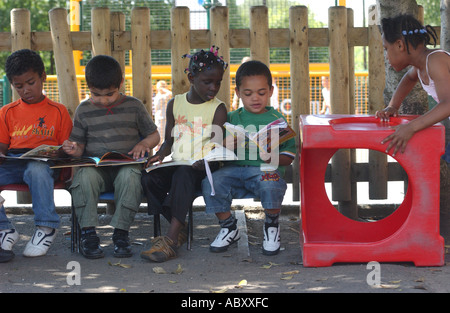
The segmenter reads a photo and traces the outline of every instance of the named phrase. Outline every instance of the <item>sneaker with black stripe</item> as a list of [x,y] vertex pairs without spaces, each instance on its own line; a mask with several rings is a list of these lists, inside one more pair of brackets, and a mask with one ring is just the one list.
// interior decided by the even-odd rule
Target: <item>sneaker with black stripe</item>
[[18,241],[19,237],[19,236],[18,232],[14,229],[8,229],[0,231],[0,247],[4,250],[8,250],[6,251],[12,250],[13,245]]
[[211,244],[210,246],[210,250],[211,252],[215,252],[217,253],[226,251],[230,245],[236,242],[240,239],[240,235],[239,230],[236,226],[234,229],[225,227],[222,227],[219,233]]
[[264,237],[262,249],[263,254],[266,255],[275,255],[279,253],[280,249],[280,225],[278,224],[271,224],[266,222],[263,227]]
[[52,229],[52,231],[47,235],[45,231],[38,227],[30,241],[27,244],[23,253],[24,256],[29,257],[34,257],[41,256],[46,254],[54,239],[56,234],[56,229]]

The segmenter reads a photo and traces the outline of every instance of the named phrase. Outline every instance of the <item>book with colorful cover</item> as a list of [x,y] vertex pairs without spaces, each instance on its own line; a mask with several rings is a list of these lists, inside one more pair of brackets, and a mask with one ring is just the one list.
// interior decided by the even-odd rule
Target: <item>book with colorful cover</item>
[[19,156],[15,156],[1,155],[0,158],[11,159],[21,159],[25,160],[30,159],[42,161],[47,161],[53,159],[58,158],[59,153],[61,148],[61,145],[57,146],[47,145],[41,145],[37,147],[26,152]]
[[114,151],[105,153],[102,157],[90,157],[88,156],[76,158],[60,158],[52,159],[52,164],[51,168],[77,167],[90,166],[97,166],[95,167],[104,166],[117,166],[133,164],[138,164],[145,163],[147,159],[146,157],[135,159],[125,154]]
[[62,150],[62,146],[41,145],[19,156],[9,156],[1,155],[0,158],[26,160],[35,160],[39,161],[50,162],[50,167],[53,168],[76,167],[87,166],[115,166],[131,164],[138,164],[146,162],[146,158],[135,159],[125,154],[119,152],[113,151],[105,153],[103,156],[99,157],[68,157]]
[[238,159],[234,152],[226,148],[221,145],[214,143],[212,143],[203,148],[204,153],[206,149],[210,151],[206,153],[205,152],[203,157],[199,154],[194,154],[195,159],[189,160],[172,160],[164,161],[160,163],[156,163],[149,166],[145,169],[148,173],[149,172],[156,169],[170,166],[185,165],[191,165],[198,161],[202,159],[209,162],[216,161],[229,161]]
[[[235,136],[240,136],[243,138],[248,138],[248,140],[254,142],[260,149],[264,149],[267,153],[269,147],[278,146],[288,140],[296,136],[295,132],[283,118],[280,118],[266,125],[257,132],[250,132],[238,125],[231,124],[227,122],[224,125],[225,129],[229,132]],[[273,136],[274,133],[277,136]]]

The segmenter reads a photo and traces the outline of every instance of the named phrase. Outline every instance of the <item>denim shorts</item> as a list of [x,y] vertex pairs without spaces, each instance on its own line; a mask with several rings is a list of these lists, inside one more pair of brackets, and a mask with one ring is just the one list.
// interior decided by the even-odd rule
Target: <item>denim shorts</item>
[[261,171],[260,166],[248,166],[228,165],[212,173],[215,195],[211,195],[212,187],[207,177],[202,182],[202,191],[206,206],[206,213],[217,213],[229,211],[232,203],[232,199],[240,199],[248,197],[250,195],[260,199],[263,209],[280,209],[287,188],[287,184],[278,171]]

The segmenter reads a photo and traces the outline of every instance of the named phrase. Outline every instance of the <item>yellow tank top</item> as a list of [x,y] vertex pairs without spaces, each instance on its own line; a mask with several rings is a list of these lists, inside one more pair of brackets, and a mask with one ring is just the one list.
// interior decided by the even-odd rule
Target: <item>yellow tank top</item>
[[223,102],[216,98],[200,104],[191,104],[186,100],[187,93],[174,96],[173,114],[175,122],[172,134],[174,141],[172,148],[172,160],[196,160],[200,159],[209,152],[210,148],[208,148],[212,130],[212,123],[216,109]]

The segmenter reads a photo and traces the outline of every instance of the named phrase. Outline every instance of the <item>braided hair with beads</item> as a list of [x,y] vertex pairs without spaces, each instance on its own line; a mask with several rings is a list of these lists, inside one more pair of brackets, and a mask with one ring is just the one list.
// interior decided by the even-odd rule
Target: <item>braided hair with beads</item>
[[202,71],[211,69],[211,67],[218,66],[222,67],[224,70],[229,66],[223,59],[223,57],[218,55],[219,48],[213,45],[208,51],[203,50],[203,49],[191,55],[187,54],[183,55],[182,58],[188,58],[190,59],[188,68],[185,69],[185,73],[189,73],[194,76]]
[[409,54],[409,45],[410,43],[415,50],[419,44],[436,46],[437,40],[437,34],[433,27],[429,25],[424,26],[414,17],[408,14],[405,14],[390,18],[383,18],[381,22],[382,32],[386,41],[391,44],[400,39],[404,40]]

